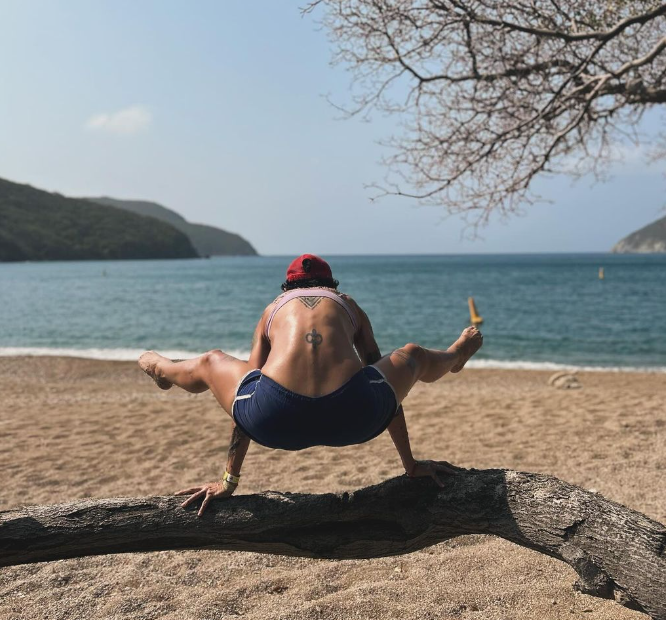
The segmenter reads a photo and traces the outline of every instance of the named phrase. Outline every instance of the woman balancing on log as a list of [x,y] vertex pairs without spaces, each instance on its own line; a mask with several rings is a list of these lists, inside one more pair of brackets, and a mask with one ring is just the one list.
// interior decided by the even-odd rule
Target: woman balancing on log
[[210,390],[234,422],[226,471],[221,481],[188,488],[176,494],[190,496],[181,506],[187,506],[201,499],[200,517],[212,499],[231,496],[238,484],[241,466],[251,440],[272,449],[297,450],[319,445],[343,446],[367,442],[388,429],[407,474],[412,477],[431,476],[442,487],[438,474],[453,474],[458,469],[445,462],[415,460],[412,455],[401,403],[417,381],[434,382],[450,372],[457,373],[482,345],[482,334],[474,327],[468,327],[445,352],[410,343],[382,357],[375,339],[369,318],[352,298],[338,291],[329,266],[322,258],[306,253],[289,264],[282,294],[264,310],[255,330],[249,361],[240,360],[218,349],[191,360],[173,361],[149,350],[139,358],[139,366],[164,390],[176,385],[193,394]]

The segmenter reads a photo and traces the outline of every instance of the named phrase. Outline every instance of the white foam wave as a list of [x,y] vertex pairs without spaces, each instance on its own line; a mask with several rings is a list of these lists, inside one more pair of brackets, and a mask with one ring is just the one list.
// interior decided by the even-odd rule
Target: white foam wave
[[[27,356],[56,356],[115,361],[136,361],[145,350],[129,348],[89,348],[85,349],[46,347],[0,347],[0,357]],[[666,373],[666,367],[645,367],[617,366],[613,367],[586,365],[575,365],[550,362],[536,362],[524,360],[487,360],[470,360],[466,367],[474,369],[498,369],[560,371],[609,372],[641,372]],[[160,350],[159,353],[170,359],[189,359],[201,355],[204,351],[166,350]],[[248,359],[250,352],[246,350],[224,350],[228,353],[240,359]]]
[[[0,347],[0,357],[19,356],[52,356],[73,357],[87,359],[118,361],[136,361],[141,354],[145,352],[145,349],[122,348],[107,349],[103,348],[90,348],[84,349],[40,347]],[[171,359],[189,359],[201,355],[203,351],[198,352],[179,350],[159,350],[160,354]],[[240,359],[248,359],[250,351],[236,350],[229,350],[225,352]]]
[[579,371],[590,372],[641,372],[666,373],[666,367],[651,367],[615,366],[611,367],[605,366],[581,365],[566,364],[551,362],[537,362],[522,360],[471,360],[466,364],[466,368],[489,369],[537,370],[550,371],[568,371],[575,372]]

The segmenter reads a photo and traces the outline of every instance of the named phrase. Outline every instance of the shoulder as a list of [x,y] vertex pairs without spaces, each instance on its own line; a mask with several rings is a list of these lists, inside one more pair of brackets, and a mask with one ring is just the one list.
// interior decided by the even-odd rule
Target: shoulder
[[341,299],[343,299],[355,316],[356,322],[356,336],[360,336],[366,332],[371,331],[371,327],[369,318],[365,312],[355,300],[350,296],[341,292],[340,295]]
[[267,305],[264,311],[264,313],[270,312],[272,308],[280,302],[280,300],[284,298],[286,294],[286,292],[282,292],[284,293],[279,294],[274,300]]
[[366,316],[365,313],[357,302],[350,296],[344,293],[339,293],[339,296],[354,309],[357,314],[362,318]]
[[265,323],[269,318],[272,313],[275,309],[280,300],[284,297],[285,293],[282,293],[271,302],[265,307],[260,318],[259,323]]

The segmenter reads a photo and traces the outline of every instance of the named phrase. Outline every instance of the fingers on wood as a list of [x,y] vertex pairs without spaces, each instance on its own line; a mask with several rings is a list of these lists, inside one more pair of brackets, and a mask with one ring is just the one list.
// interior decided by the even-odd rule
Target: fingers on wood
[[188,506],[202,497],[206,494],[206,489],[202,489],[187,499],[181,506],[184,508]]
[[179,491],[175,493],[176,496],[183,495],[187,495],[195,493],[201,490],[200,486],[196,487],[194,487],[182,490]]
[[198,517],[202,516],[203,513],[210,502],[213,498],[213,493],[209,490],[204,499],[200,508],[198,512]]

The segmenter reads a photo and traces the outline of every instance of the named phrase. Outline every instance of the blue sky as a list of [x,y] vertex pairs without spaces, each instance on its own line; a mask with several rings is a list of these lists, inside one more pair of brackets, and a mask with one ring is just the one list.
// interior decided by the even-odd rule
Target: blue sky
[[[565,177],[539,182],[539,190],[553,202],[528,208],[525,215],[502,222],[495,218],[474,242],[462,237],[463,222],[434,207],[418,207],[410,199],[386,198],[374,203],[364,185],[383,179],[385,172],[378,161],[385,151],[376,143],[397,130],[397,119],[375,115],[371,123],[342,119],[324,97],[344,103],[348,98],[349,76],[342,67],[330,67],[330,44],[312,16],[300,17],[300,2],[260,0],[250,3],[238,1],[108,0],[0,0],[0,159],[0,177],[67,194],[155,200],[179,212],[191,221],[212,224],[244,235],[263,254],[295,254],[308,251],[322,254],[606,251],[622,236],[663,215],[666,182],[661,165],[648,167],[632,153],[624,164],[615,168],[611,182],[594,185],[586,179],[574,185]],[[663,114],[649,113],[643,130],[654,134],[663,124]]]

